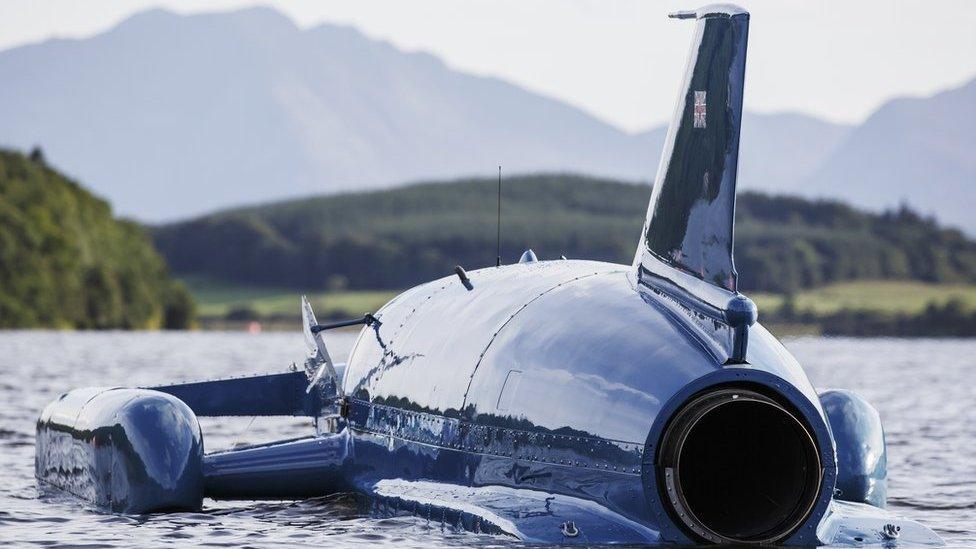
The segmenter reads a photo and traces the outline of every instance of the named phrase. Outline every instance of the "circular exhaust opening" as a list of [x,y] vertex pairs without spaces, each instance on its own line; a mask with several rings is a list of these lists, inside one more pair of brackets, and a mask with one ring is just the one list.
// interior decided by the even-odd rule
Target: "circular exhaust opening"
[[815,504],[821,484],[821,466],[817,446],[809,430],[797,416],[772,399],[752,390],[728,388],[706,393],[694,398],[675,415],[665,433],[659,461],[662,488],[676,518],[698,538],[717,543],[771,543],[784,539],[805,520]]

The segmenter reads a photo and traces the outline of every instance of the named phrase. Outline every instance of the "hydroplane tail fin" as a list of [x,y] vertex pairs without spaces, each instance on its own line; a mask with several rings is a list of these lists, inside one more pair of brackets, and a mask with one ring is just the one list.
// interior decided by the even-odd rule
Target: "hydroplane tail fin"
[[683,83],[668,133],[634,264],[642,280],[648,277],[663,278],[720,309],[737,290],[737,277],[733,260],[733,220],[749,14],[740,8],[728,5],[713,5],[691,12],[674,13],[670,17],[696,20],[696,29]]
[[749,12],[732,5],[712,5],[695,11],[674,13],[670,17],[696,20],[695,32],[683,82],[669,129],[634,263],[640,286],[665,294],[694,320],[704,314],[715,323],[695,322],[704,336],[714,344],[716,358],[725,363],[745,363],[749,327],[758,319],[755,304],[737,291],[737,276],[733,259],[733,229],[739,141],[742,118],[743,90],[749,19]]

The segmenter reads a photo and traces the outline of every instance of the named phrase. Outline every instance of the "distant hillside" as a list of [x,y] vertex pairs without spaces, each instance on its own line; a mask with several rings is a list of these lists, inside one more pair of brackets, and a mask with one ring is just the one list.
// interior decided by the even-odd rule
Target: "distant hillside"
[[127,19],[106,33],[84,40],[55,40],[0,52],[0,140],[26,147],[41,143],[52,162],[93,185],[121,211],[148,220],[172,219],[232,205],[301,195],[384,186],[420,177],[447,177],[490,171],[501,161],[509,172],[549,169],[570,169],[649,179],[657,165],[639,140],[569,105],[527,91],[503,81],[454,71],[433,55],[402,52],[386,42],[371,40],[350,27],[323,25],[304,30],[271,8],[252,8],[234,12],[183,16],[160,10],[147,11]]
[[925,98],[903,98],[886,103],[866,121],[848,134],[840,144],[825,159],[808,184],[799,189],[806,195],[840,197],[858,206],[876,210],[906,202],[919,211],[936,214],[941,222],[961,227],[976,235],[976,129],[976,79],[960,87]]
[[[740,190],[752,190],[778,194],[800,194],[811,176],[836,149],[852,131],[851,127],[831,123],[811,117],[793,113],[765,114],[746,113],[742,124],[738,179]],[[836,199],[844,200],[844,193],[831,195]]]
[[[654,178],[666,130],[663,126],[638,134],[628,134],[570,105],[498,79],[475,76],[454,70],[430,54],[403,52],[388,43],[367,38],[351,27],[326,25],[301,30],[290,19],[267,7],[225,13],[180,15],[156,9],[135,15],[106,32],[87,39],[53,40],[0,52],[0,142],[25,149],[40,143],[52,163],[89,184],[124,214],[151,221],[173,220],[228,207],[305,195],[365,190],[420,180],[492,173],[500,162],[508,173],[568,171],[649,182]],[[742,187],[788,191],[808,177],[849,128],[798,115],[747,115],[743,126]],[[661,77],[677,81],[679,73]]]
[[166,266],[142,228],[133,222],[113,219],[110,206],[45,165],[42,156],[36,153],[30,158],[16,152],[0,150],[0,328],[185,328],[193,321],[193,303],[184,288],[169,277]]
[[[490,179],[472,179],[443,183],[428,183],[390,190],[310,198],[224,212],[154,229],[155,242],[177,273],[243,284],[302,289],[335,288],[402,288],[450,273],[455,263],[471,268],[493,264],[495,253],[495,182]],[[861,212],[841,203],[744,193],[737,204],[736,259],[742,289],[784,292],[850,279],[896,279],[935,282],[976,282],[976,243],[957,231],[944,229],[906,209],[880,215]],[[525,248],[532,247],[541,258],[573,257],[629,263],[633,256],[651,188],[647,186],[578,176],[557,174],[511,178],[504,182],[502,254],[505,261],[514,261]]]

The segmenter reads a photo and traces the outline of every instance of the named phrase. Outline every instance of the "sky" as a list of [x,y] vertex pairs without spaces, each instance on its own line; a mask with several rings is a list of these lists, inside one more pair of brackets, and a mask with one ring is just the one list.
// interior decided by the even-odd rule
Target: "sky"
[[[0,50],[53,37],[78,38],[100,33],[133,13],[157,6],[181,13],[220,11],[254,5],[271,5],[306,28],[323,22],[353,25],[370,37],[389,41],[402,49],[432,52],[457,70],[503,78],[529,89],[567,101],[625,130],[638,131],[669,120],[688,48],[693,23],[667,19],[667,13],[709,2],[610,0],[366,0],[349,1],[321,0],[272,1],[222,0],[3,0],[0,4]],[[842,123],[859,123],[886,100],[900,96],[925,96],[963,83],[976,76],[976,1],[904,1],[822,2],[783,0],[740,1],[752,14],[745,107],[756,112],[799,112]]]

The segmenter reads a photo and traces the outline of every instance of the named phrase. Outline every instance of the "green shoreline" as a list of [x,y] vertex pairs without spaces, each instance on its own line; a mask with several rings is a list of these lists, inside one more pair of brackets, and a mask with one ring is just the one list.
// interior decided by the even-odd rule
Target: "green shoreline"
[[[759,306],[761,322],[777,336],[804,335],[926,337],[976,337],[976,285],[931,284],[909,281],[854,281],[834,284],[789,295],[762,293],[749,294]],[[294,330],[299,326],[299,290],[228,285],[198,277],[182,279],[198,303],[200,328],[207,330],[240,330],[257,327],[251,322],[258,322],[262,330]],[[374,312],[400,292],[394,291],[336,290],[307,293],[320,320],[356,317],[366,312]]]

